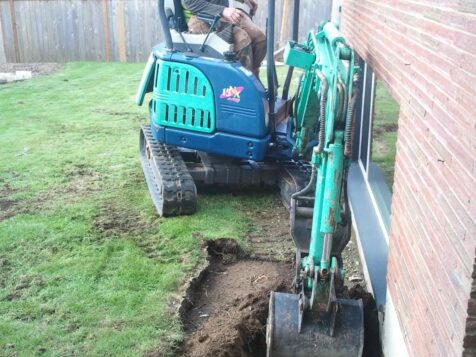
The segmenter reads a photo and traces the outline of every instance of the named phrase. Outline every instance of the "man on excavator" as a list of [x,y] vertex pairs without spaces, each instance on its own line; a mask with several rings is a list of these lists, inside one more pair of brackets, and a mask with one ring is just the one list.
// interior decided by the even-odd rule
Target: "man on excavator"
[[[244,66],[258,76],[261,63],[266,55],[266,37],[262,31],[253,23],[250,16],[240,9],[231,7],[228,0],[182,0],[182,4],[185,17],[190,33],[201,34],[207,33],[210,27],[207,23],[199,19],[195,14],[202,13],[206,13],[210,15],[219,15],[223,22],[235,25],[233,33],[234,39],[234,48],[237,57]],[[236,0],[250,6],[250,15],[254,15],[258,6],[255,0]]]

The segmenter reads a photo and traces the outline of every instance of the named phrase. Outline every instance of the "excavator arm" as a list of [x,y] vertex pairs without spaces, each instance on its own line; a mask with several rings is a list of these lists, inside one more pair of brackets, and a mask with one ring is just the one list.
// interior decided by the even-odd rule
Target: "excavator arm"
[[344,194],[348,167],[350,163],[352,132],[353,108],[357,92],[353,89],[358,78],[358,68],[354,66],[354,53],[332,23],[326,23],[317,33],[311,32],[303,43],[289,42],[285,54],[286,63],[304,71],[295,103],[296,108],[293,123],[294,155],[311,161],[312,169],[311,179],[306,187],[292,196],[294,211],[313,192],[314,204],[310,239],[306,249],[297,249],[296,260],[295,294],[272,292],[270,300],[270,310],[267,328],[268,356],[307,356],[317,354],[321,356],[361,356],[363,345],[363,310],[361,300],[340,299],[337,287],[342,286],[344,271],[340,265],[340,251],[332,251],[337,228],[343,217],[342,213],[346,198]]

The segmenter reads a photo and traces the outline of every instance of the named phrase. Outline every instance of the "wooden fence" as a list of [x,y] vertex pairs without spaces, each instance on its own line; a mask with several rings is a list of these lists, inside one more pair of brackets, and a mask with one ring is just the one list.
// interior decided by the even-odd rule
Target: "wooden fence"
[[[0,62],[39,62],[94,61],[127,61],[134,62],[145,61],[149,55],[151,47],[162,40],[162,36],[157,14],[157,0],[0,0]],[[331,10],[332,0],[301,0],[301,10],[300,33],[301,37],[320,22],[329,19]],[[276,0],[276,41],[281,43],[290,36],[292,24],[292,12],[293,0]],[[255,22],[265,30],[267,0],[258,0],[259,10],[255,17]]]

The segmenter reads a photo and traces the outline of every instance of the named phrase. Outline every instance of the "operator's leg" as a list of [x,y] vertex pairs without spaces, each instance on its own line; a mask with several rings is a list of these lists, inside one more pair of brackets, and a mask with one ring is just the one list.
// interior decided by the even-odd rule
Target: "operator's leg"
[[266,55],[266,37],[259,27],[255,25],[252,21],[248,16],[244,16],[240,24],[240,28],[246,31],[248,35],[251,40],[252,58],[251,71],[257,76],[259,76],[259,69],[262,62]]
[[236,54],[236,58],[239,59],[243,66],[251,71],[253,67],[253,52],[251,46],[251,40],[247,32],[235,25],[234,30],[234,50]]
[[190,33],[195,34],[204,34],[208,33],[210,26],[205,22],[199,19],[195,16],[192,16],[189,20],[187,24]]
[[[254,61],[253,50],[251,44],[251,40],[249,35],[246,31],[236,25],[234,28],[234,50],[236,54],[236,58],[239,59],[243,66],[250,70],[250,71],[254,71]],[[190,33],[195,34],[204,34],[208,33],[210,27],[207,23],[199,19],[195,16],[192,16],[187,24]]]

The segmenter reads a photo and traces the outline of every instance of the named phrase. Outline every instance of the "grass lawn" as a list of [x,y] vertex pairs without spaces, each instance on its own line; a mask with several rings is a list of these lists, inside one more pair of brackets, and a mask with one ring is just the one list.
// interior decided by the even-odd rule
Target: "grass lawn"
[[175,311],[186,281],[203,260],[197,231],[205,238],[233,237],[243,242],[250,223],[244,211],[268,207],[275,203],[273,195],[235,196],[224,194],[199,195],[199,213],[188,217],[162,219],[157,217],[148,194],[138,159],[138,131],[141,124],[146,122],[146,107],[138,108],[133,103],[136,89],[144,66],[140,64],[125,64],[71,63],[58,73],[0,87],[0,356],[31,356],[45,353],[53,356],[76,355],[126,356],[141,355],[152,350],[162,355],[170,354],[182,337],[181,327]]
[[399,114],[399,105],[391,96],[380,80],[376,80],[375,91],[372,134],[372,147],[371,158],[380,168],[383,174],[385,180],[390,190],[392,190],[394,177],[394,172],[396,149],[396,143],[398,126],[397,125]]

